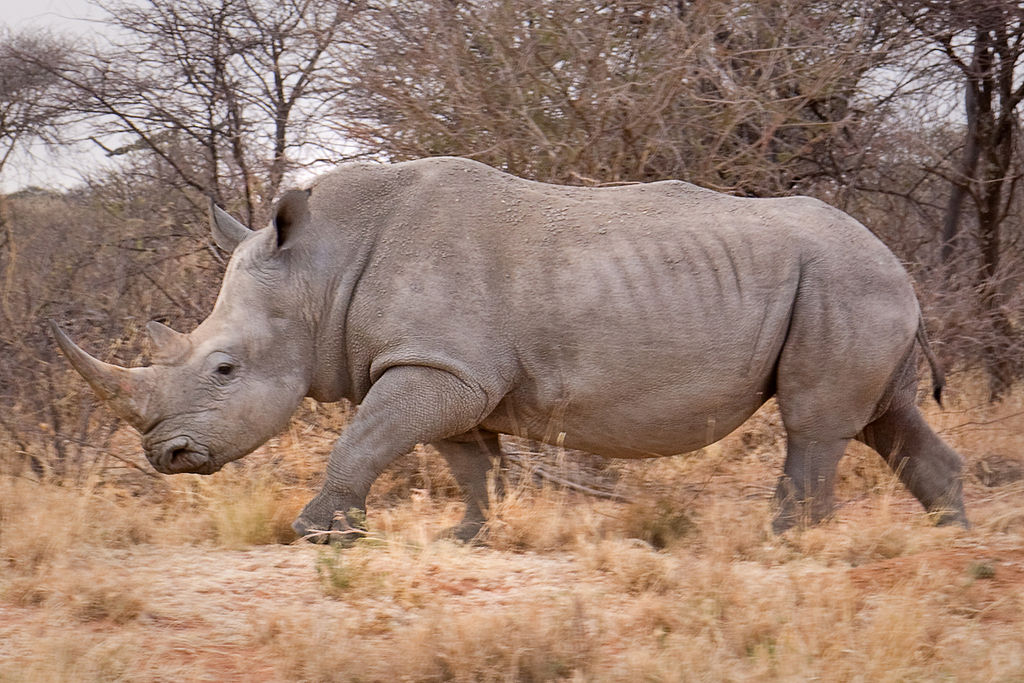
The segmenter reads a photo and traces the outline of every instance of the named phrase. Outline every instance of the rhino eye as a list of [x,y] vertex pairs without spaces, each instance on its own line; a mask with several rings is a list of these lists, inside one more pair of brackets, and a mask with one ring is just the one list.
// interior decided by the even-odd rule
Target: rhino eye
[[234,365],[226,362],[222,362],[216,366],[216,373],[223,377],[229,377],[233,375],[236,369]]

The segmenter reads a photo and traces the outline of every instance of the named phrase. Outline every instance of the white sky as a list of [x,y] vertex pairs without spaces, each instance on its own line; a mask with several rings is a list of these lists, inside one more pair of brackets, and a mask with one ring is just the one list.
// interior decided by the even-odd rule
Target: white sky
[[[0,192],[10,192],[30,185],[68,187],[81,181],[83,174],[96,169],[104,160],[99,149],[91,145],[80,145],[73,149],[48,150],[38,144],[28,149],[23,148],[8,162],[0,179]],[[90,35],[101,26],[87,19],[100,15],[99,11],[87,0],[0,0],[0,23],[15,31],[38,29],[46,29],[56,33]]]
[[0,21],[15,29],[43,26],[63,30],[80,30],[85,24],[77,19],[96,15],[96,11],[87,0],[0,0]]

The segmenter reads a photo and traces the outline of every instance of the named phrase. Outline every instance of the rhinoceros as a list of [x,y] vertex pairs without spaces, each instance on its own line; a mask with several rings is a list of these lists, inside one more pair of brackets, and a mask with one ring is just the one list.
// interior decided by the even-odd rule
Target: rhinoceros
[[939,523],[967,523],[962,497],[961,458],[930,429],[916,406],[916,341],[930,361],[937,397],[943,381],[924,334],[920,309],[908,274],[887,247],[853,218],[814,198],[738,198],[676,180],[593,189],[522,180],[477,162],[456,158],[431,158],[395,164],[346,164],[279,199],[270,226],[253,231],[212,204],[212,239],[231,256],[212,314],[188,335],[152,321],[153,365],[128,369],[95,360],[54,327],[65,356],[115,412],[140,431],[147,458],[158,472],[210,474],[252,451],[284,427],[304,396],[327,402],[349,399],[360,407],[331,452],[323,486],[292,526],[301,537],[353,533],[372,483],[390,462],[426,442],[442,453],[464,493],[466,512],[453,535],[467,541],[480,533],[489,511],[487,475],[504,433],[619,458],[645,458],[690,452],[728,435],[770,398],[776,396],[788,441],[784,467],[776,488],[774,531],[821,520],[831,514],[837,465],[851,438],[872,446]]

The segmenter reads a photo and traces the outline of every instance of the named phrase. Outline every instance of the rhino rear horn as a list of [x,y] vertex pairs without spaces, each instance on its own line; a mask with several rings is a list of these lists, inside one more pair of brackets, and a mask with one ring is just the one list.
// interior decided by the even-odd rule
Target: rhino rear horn
[[152,343],[154,360],[171,361],[180,358],[190,349],[191,345],[188,335],[180,333],[155,320],[147,323],[146,328]]
[[109,404],[113,412],[140,431],[145,429],[147,422],[140,407],[140,401],[144,401],[147,394],[144,374],[150,368],[139,368],[129,369],[103,362],[93,357],[79,347],[51,320],[49,324],[52,332],[60,348],[73,367],[89,384],[100,398]]
[[211,231],[214,242],[224,251],[228,253],[233,252],[237,245],[254,232],[216,205],[215,201],[211,197],[210,204],[210,213]]

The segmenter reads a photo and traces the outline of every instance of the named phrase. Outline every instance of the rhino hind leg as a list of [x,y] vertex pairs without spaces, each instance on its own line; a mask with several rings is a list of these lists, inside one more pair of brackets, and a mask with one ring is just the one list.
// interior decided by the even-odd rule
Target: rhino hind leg
[[776,515],[773,522],[773,532],[781,533],[795,526],[802,527],[819,523],[833,512],[835,481],[838,463],[845,451],[849,440],[844,438],[819,440],[789,433],[787,440],[787,454],[783,473],[778,482],[775,494]]
[[866,426],[857,438],[878,452],[889,465],[908,489],[934,517],[937,525],[958,524],[968,527],[964,506],[962,488],[962,461],[960,456],[931,429],[912,400],[905,400],[891,406],[886,412]]
[[[462,520],[455,526],[445,531],[442,535],[467,543],[480,542],[483,528],[492,503],[488,485],[488,473],[494,469],[494,460],[500,457],[500,443],[496,434],[476,431],[464,438],[438,441],[433,444],[444,458],[461,489],[466,507]],[[496,476],[493,480],[493,492],[496,498],[501,496],[501,478]]]

